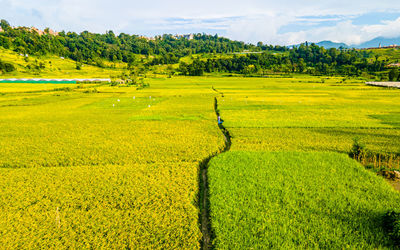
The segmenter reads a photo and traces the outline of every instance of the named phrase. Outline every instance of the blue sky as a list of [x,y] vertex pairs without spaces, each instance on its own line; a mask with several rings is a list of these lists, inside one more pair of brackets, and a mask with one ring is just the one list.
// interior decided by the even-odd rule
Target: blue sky
[[200,1],[184,0],[112,0],[0,0],[0,18],[8,20],[13,26],[35,26],[39,28],[49,27],[58,31],[62,30],[80,32],[85,30],[102,33],[108,30],[112,30],[116,33],[125,33],[151,36],[167,33],[175,34],[200,33],[218,34],[232,39],[255,43],[261,41],[267,44],[277,44],[286,45],[295,44],[306,41],[316,42],[324,40],[329,40],[351,44],[358,44],[372,39],[379,36],[390,37],[400,37],[400,5],[397,0],[382,0],[378,1],[362,0],[289,0],[272,1],[268,0],[206,0]]

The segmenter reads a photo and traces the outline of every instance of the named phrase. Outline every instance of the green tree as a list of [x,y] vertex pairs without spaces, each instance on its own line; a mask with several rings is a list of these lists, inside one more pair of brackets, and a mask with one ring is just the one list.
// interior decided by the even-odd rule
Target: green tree
[[10,25],[6,20],[2,19],[0,22],[0,27],[5,31],[6,31],[11,27]]
[[389,81],[397,81],[399,77],[399,70],[396,68],[392,68],[389,72]]
[[299,72],[302,73],[303,73],[307,66],[306,63],[305,63],[303,58],[300,58],[298,63],[297,66]]

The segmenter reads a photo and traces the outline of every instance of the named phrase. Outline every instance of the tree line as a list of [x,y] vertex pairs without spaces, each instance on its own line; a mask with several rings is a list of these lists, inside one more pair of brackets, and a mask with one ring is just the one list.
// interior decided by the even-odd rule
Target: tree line
[[352,49],[326,49],[313,44],[304,44],[292,48],[282,53],[274,53],[266,52],[257,54],[235,55],[229,58],[218,58],[203,60],[197,59],[189,64],[181,61],[178,71],[184,75],[201,75],[205,72],[226,72],[244,74],[263,74],[267,72],[302,73],[325,75],[338,75],[359,76],[363,74],[373,74],[387,70],[387,61],[381,60],[371,52]]

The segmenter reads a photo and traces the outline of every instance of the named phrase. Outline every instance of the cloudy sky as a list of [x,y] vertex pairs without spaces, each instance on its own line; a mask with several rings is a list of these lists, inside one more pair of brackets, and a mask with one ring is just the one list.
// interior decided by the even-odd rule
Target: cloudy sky
[[380,36],[391,38],[400,36],[400,5],[399,0],[381,0],[377,1],[363,0],[245,0],[134,0],[0,0],[0,18],[8,21],[14,26],[35,26],[39,28],[49,27],[58,31],[62,30],[80,32],[85,30],[102,33],[108,30],[112,30],[116,33],[125,33],[152,36],[165,33],[176,34],[199,33],[218,34],[232,39],[255,43],[259,41],[269,44],[291,45],[306,41],[316,42],[324,40],[328,40],[350,44],[358,44]]

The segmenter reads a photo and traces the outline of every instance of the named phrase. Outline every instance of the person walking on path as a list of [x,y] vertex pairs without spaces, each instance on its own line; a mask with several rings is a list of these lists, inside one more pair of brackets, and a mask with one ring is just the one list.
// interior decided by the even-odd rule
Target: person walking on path
[[218,125],[222,125],[223,121],[219,115],[218,118]]

